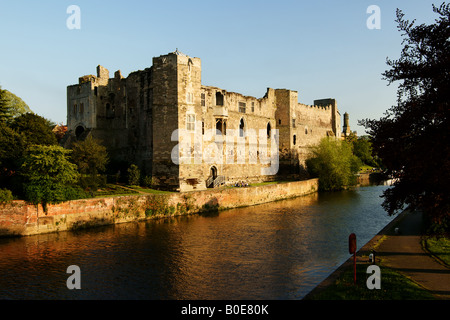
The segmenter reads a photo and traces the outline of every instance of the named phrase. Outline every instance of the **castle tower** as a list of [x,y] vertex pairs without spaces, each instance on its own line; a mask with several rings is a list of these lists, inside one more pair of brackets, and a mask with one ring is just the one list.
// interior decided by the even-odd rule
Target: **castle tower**
[[344,137],[345,137],[349,136],[351,132],[349,122],[349,116],[347,112],[345,113],[344,114],[344,118],[343,133],[342,133]]
[[198,58],[192,58],[177,51],[159,57],[153,58],[153,76],[152,74],[153,92],[153,155],[152,176],[160,186],[166,187],[170,189],[179,189],[180,185],[180,165],[176,163],[172,157],[172,153],[177,153],[177,144],[179,144],[180,132],[176,129],[194,129],[198,118],[201,114],[200,98],[201,76],[201,60]]

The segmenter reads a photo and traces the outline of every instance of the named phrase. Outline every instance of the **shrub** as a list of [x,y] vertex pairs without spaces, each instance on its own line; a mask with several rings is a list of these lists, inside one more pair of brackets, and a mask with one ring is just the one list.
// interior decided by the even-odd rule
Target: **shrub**
[[357,180],[355,174],[358,172],[361,165],[361,161],[357,157],[353,155],[351,147],[347,142],[326,138],[325,138],[320,141],[319,145],[313,147],[311,156],[306,162],[308,171],[311,175],[319,178],[319,190],[328,191],[340,190],[347,186],[355,185]]
[[132,164],[128,169],[127,171],[128,175],[128,181],[129,185],[139,185],[140,181],[140,171],[138,167],[134,164]]
[[11,191],[7,189],[0,189],[0,204],[5,204],[11,202],[13,200],[13,196]]

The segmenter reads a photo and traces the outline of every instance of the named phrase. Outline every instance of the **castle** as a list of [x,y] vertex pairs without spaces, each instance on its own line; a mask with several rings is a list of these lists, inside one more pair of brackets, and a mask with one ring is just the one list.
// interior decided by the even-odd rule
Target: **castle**
[[184,191],[204,189],[224,184],[233,184],[239,181],[258,182],[289,177],[301,178],[304,173],[304,162],[308,154],[308,149],[326,136],[341,138],[341,118],[335,99],[314,100],[314,105],[306,105],[298,102],[298,91],[268,88],[263,98],[248,96],[201,84],[201,59],[188,56],[177,51],[154,58],[152,66],[143,70],[132,72],[125,79],[118,70],[111,79],[108,70],[99,65],[97,69],[97,76],[91,75],[80,77],[78,84],[67,86],[67,115],[68,137],[65,144],[91,136],[102,141],[107,148],[111,161],[138,165],[143,175],[150,176],[157,187],[164,189]]

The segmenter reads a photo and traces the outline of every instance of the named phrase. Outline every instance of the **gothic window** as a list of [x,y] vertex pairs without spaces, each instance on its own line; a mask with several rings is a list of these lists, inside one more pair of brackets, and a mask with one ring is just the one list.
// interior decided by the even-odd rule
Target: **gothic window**
[[221,118],[217,118],[216,121],[216,134],[219,134],[226,135],[226,120]]
[[195,129],[195,115],[193,114],[187,114],[186,125],[186,129],[190,131],[194,131]]
[[296,119],[292,119],[292,127],[295,128],[296,126]]
[[73,107],[73,114],[76,115],[77,111],[77,104],[74,104]]
[[271,128],[270,121],[267,125],[267,138],[270,138],[271,134]]
[[293,145],[296,145],[296,135],[293,135]]
[[244,137],[245,125],[244,120],[245,119],[241,118],[239,126],[239,135],[240,137]]
[[305,134],[308,134],[308,129],[309,128],[305,127]]
[[216,92],[216,106],[222,106],[224,105],[224,101],[222,93],[218,92]]

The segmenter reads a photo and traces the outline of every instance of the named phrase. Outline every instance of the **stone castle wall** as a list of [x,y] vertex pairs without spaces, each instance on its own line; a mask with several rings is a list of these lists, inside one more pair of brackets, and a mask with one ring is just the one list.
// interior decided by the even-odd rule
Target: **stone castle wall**
[[[101,140],[113,161],[138,165],[144,175],[151,176],[156,184],[165,189],[184,191],[206,189],[210,177],[221,176],[228,185],[243,179],[248,182],[266,181],[289,176],[302,177],[302,169],[310,147],[326,136],[340,136],[340,116],[335,99],[318,100],[313,107],[299,103],[297,91],[268,88],[265,96],[260,99],[201,84],[201,60],[177,52],[153,58],[152,66],[144,70],[133,72],[125,79],[118,71],[109,79],[109,70],[98,65],[97,76],[90,75],[79,78],[79,85],[68,86],[68,129],[77,140],[89,135]],[[277,174],[272,173],[274,160],[264,161],[263,154],[274,155],[272,137],[279,145]],[[259,132],[267,132],[269,142],[260,139]],[[182,149],[182,140],[191,146]],[[178,161],[174,161],[174,153]],[[243,150],[239,144],[244,144]]]

